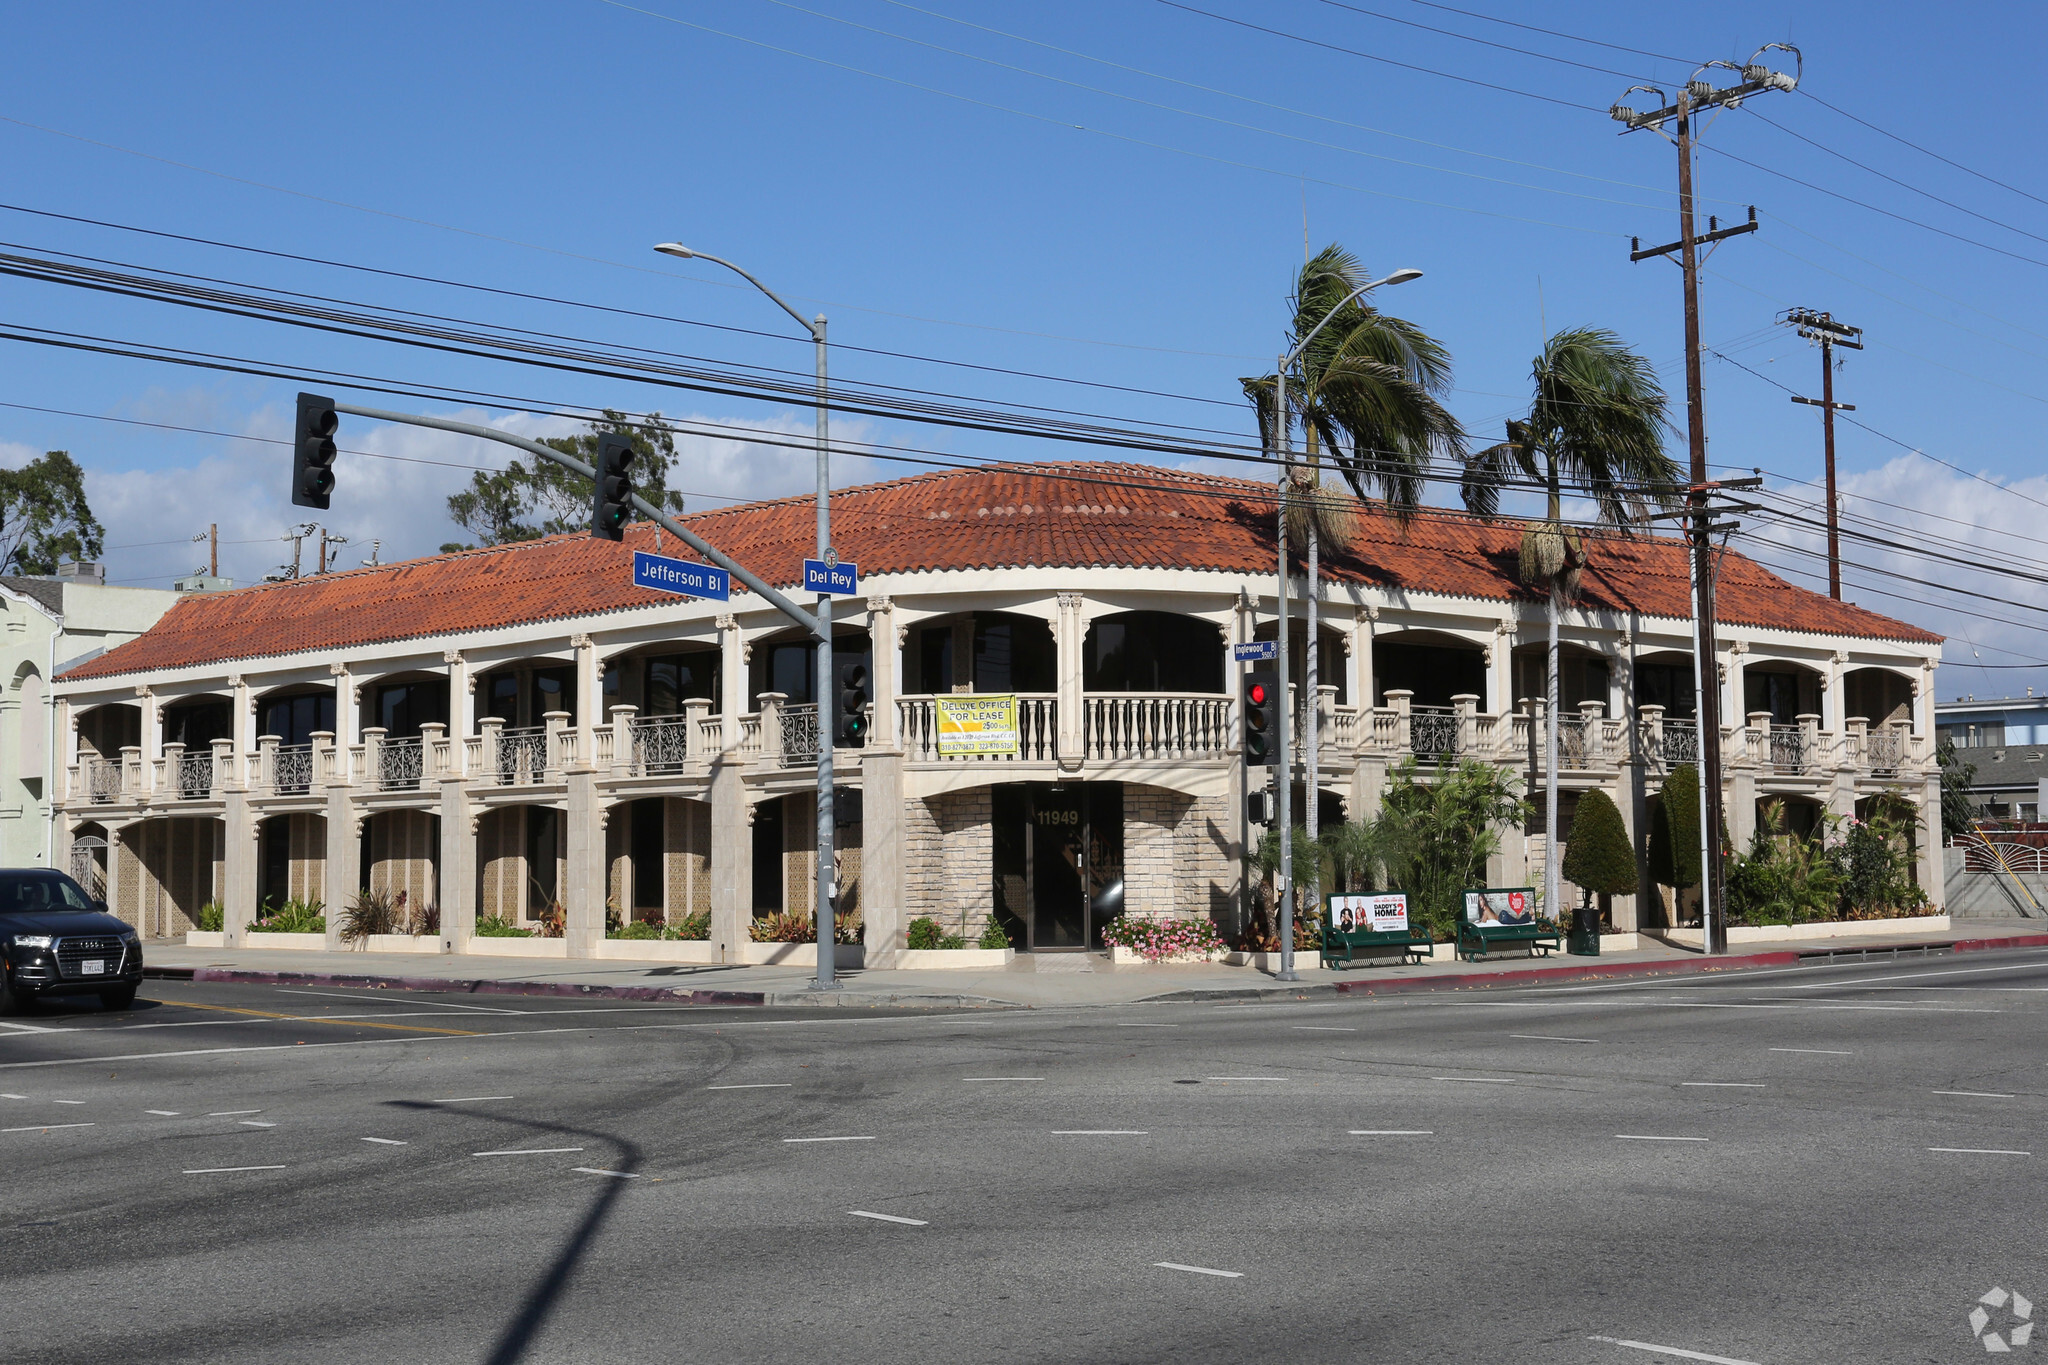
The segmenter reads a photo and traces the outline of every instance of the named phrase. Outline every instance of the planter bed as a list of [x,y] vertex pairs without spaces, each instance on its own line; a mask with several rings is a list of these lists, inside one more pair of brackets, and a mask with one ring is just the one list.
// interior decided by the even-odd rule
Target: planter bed
[[204,931],[192,930],[185,933],[184,942],[187,947],[197,947],[220,948],[225,946],[225,933],[221,931]]
[[[1951,927],[1950,916],[1944,914],[1890,919],[1822,922],[1794,925],[1734,925],[1727,928],[1729,945],[1776,941],[1818,941],[1948,932]],[[1697,949],[1702,946],[1702,931],[1697,928],[1668,928],[1642,931],[1646,935],[1673,945]]]
[[318,951],[328,948],[327,938],[324,933],[250,932],[243,933],[241,947],[249,949],[299,950]]
[[472,936],[460,942],[456,950],[467,955],[533,958],[567,958],[566,938],[529,938]]
[[442,954],[449,951],[449,942],[438,935],[410,935],[389,934],[369,936],[362,944],[345,944],[344,947],[377,953]]
[[1110,945],[1109,949],[1111,966],[1131,966],[1205,964],[1226,961],[1233,955],[1220,950],[1203,953],[1183,953],[1152,959],[1146,958],[1139,950],[1119,945]]
[[909,970],[945,970],[949,969],[1004,970],[1013,962],[1015,954],[1013,949],[988,949],[971,947],[958,949],[902,949],[876,952],[870,967]]
[[[1231,951],[1216,959],[1229,966],[1250,967],[1263,972],[1276,973],[1281,969],[1282,954],[1278,952],[1259,952]],[[1327,970],[1322,964],[1317,948],[1308,948],[1294,953],[1294,965],[1297,972],[1321,972]]]
[[[739,945],[741,962],[751,965],[797,965],[816,967],[816,945],[809,943],[776,943],[748,941]],[[864,945],[837,945],[834,961],[836,969],[858,969],[863,965]]]

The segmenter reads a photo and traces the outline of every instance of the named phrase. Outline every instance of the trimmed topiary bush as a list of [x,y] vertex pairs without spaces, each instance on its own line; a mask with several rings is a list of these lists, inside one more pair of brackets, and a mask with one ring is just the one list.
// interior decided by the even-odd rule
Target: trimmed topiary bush
[[1664,784],[1662,797],[1652,823],[1649,859],[1652,879],[1680,891],[1701,882],[1699,787],[1699,773],[1695,765],[1685,764],[1673,770]]
[[1633,894],[1637,889],[1637,864],[1620,812],[1605,791],[1595,789],[1581,795],[1571,830],[1562,869],[1565,878],[1591,893],[1611,895]]

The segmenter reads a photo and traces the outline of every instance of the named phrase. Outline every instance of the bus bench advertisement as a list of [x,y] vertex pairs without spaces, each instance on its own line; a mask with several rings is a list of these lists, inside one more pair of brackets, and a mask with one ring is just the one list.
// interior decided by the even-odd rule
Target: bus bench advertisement
[[1329,923],[1338,931],[1407,932],[1409,925],[1407,897],[1403,892],[1371,895],[1333,895],[1328,898]]
[[1464,892],[1464,917],[1466,922],[1480,926],[1529,924],[1534,922],[1535,895],[1533,887],[1469,890]]

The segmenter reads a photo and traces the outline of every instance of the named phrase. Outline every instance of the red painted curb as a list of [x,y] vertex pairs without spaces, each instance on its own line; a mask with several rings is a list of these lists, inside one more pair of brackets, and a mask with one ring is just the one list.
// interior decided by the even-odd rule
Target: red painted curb
[[468,980],[209,968],[146,968],[146,978],[254,984],[326,985],[357,989],[388,989],[439,993],[530,996],[565,998],[583,997],[679,1003],[695,1005],[765,1005],[765,993],[756,991],[698,990],[493,980]]
[[2048,934],[2033,934],[2006,938],[1965,940],[1956,941],[1950,947],[1955,951],[1974,951],[1994,949],[2048,946]]
[[1382,981],[1341,981],[1333,984],[1337,993],[1371,995],[1497,987],[1507,985],[1545,984],[1577,980],[1620,979],[1795,964],[1801,955],[1789,950],[1732,957],[1677,959],[1621,964],[1593,964],[1472,973],[1456,976],[1393,979]]

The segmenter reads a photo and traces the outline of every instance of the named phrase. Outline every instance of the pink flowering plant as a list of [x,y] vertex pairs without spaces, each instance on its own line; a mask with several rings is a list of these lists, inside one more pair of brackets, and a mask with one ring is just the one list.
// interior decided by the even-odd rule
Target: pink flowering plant
[[1154,962],[1181,956],[1203,956],[1224,950],[1226,945],[1214,925],[1206,919],[1153,919],[1125,916],[1111,921],[1102,931],[1104,942],[1133,950],[1149,961]]

